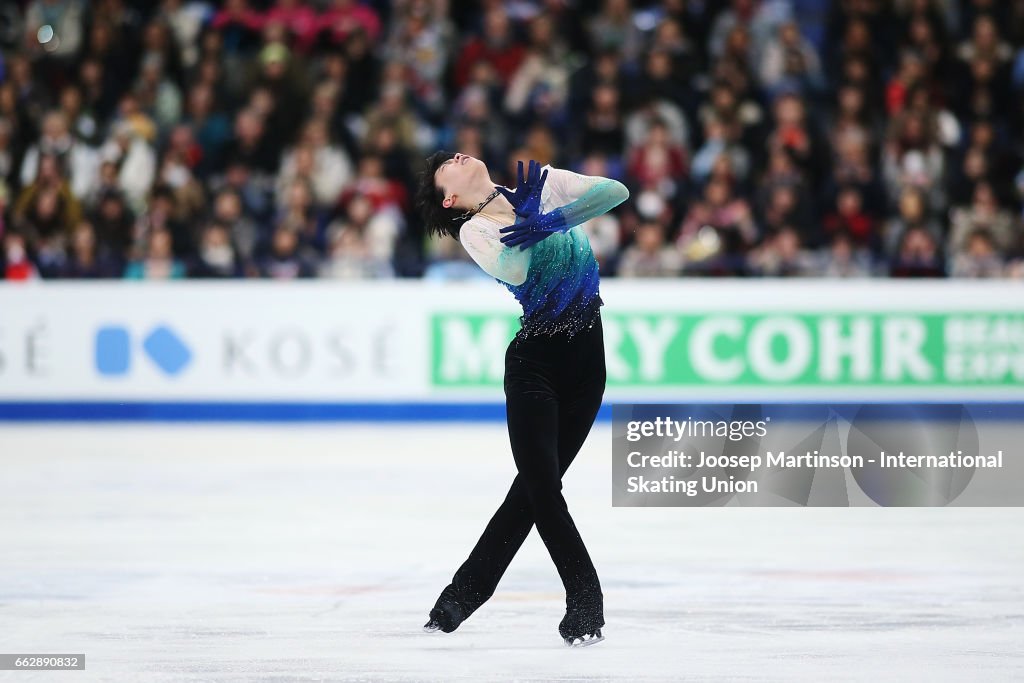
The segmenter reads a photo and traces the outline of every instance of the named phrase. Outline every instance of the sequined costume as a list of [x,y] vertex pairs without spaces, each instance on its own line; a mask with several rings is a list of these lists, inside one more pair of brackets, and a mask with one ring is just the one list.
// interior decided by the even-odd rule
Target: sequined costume
[[626,199],[629,192],[620,182],[602,177],[581,175],[570,171],[544,166],[549,173],[541,195],[541,212],[548,212],[558,208],[566,218],[568,230],[551,235],[526,250],[507,247],[500,242],[502,224],[485,215],[478,214],[461,227],[460,240],[470,255],[483,269],[511,291],[523,308],[519,337],[564,333],[571,337],[591,324],[600,306],[598,267],[582,224],[606,212]]

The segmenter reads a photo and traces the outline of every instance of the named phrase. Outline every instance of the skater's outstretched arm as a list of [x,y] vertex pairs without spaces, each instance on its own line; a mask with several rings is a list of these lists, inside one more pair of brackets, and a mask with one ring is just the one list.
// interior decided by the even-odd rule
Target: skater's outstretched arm
[[564,221],[566,230],[582,224],[607,212],[629,198],[629,191],[623,184],[616,180],[600,176],[587,176],[563,169],[558,169],[545,166],[549,173],[547,181],[551,194],[551,203]]
[[567,231],[605,213],[627,199],[629,195],[628,189],[621,183],[615,180],[598,176],[587,176],[547,166],[549,194],[548,205],[554,208],[517,221],[515,225],[503,228],[501,242],[507,246],[525,250],[550,234]]

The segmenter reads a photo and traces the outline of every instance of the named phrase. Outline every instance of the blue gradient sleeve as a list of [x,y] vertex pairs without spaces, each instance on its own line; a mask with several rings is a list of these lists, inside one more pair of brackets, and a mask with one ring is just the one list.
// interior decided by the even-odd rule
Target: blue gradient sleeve
[[597,182],[593,184],[574,200],[556,209],[550,213],[557,214],[556,222],[562,224],[556,230],[563,231],[582,224],[607,212],[627,199],[629,195],[627,188],[621,183],[612,179],[602,178]]

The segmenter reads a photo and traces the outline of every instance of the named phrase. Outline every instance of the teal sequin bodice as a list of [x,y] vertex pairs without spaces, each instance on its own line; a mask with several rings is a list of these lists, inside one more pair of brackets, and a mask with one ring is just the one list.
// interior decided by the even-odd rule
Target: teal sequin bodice
[[566,232],[553,234],[534,245],[526,280],[520,285],[512,285],[498,280],[512,292],[523,308],[520,336],[563,334],[571,336],[591,326],[603,303],[600,298],[598,266],[585,231],[577,225]]

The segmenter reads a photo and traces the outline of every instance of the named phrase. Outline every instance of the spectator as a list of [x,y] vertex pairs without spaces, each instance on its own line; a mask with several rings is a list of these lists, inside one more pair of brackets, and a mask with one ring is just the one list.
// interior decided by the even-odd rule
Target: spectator
[[916,227],[910,229],[903,235],[897,255],[893,262],[890,273],[891,277],[942,277],[945,273],[943,263],[936,240],[927,230]]
[[868,106],[868,99],[863,88],[853,84],[845,84],[839,89],[836,99],[836,111],[832,119],[831,130],[831,142],[833,149],[838,150],[847,140],[853,140],[865,147],[876,145],[878,141],[877,136],[877,125]]
[[873,272],[870,255],[867,249],[862,247],[856,247],[852,239],[846,233],[840,232],[832,236],[831,245],[821,253],[822,264],[817,273],[821,276],[832,278],[856,278],[872,276]]
[[820,62],[816,52],[809,42],[800,34],[799,25],[794,21],[787,21],[779,26],[775,37],[768,41],[761,59],[759,73],[761,83],[770,94],[785,84],[807,94],[820,90],[823,86]]
[[176,209],[176,197],[172,188],[166,185],[158,185],[153,189],[145,210],[137,219],[133,231],[133,251],[140,253],[153,231],[165,230],[171,233],[176,258],[186,258],[192,253],[195,240],[186,222],[181,220]]
[[808,120],[805,102],[795,92],[784,92],[774,101],[773,110],[775,127],[768,137],[768,149],[780,147],[787,150],[803,174],[813,181],[824,176],[824,170],[827,165],[827,158],[824,152],[824,142],[814,129]]
[[122,130],[119,124],[114,130],[114,134],[121,134],[140,138],[148,143],[155,143],[158,132],[155,121],[141,107],[138,99],[133,92],[123,94],[118,103],[116,123],[124,125]]
[[167,77],[162,59],[158,54],[151,54],[146,57],[141,66],[139,78],[135,88],[135,92],[141,107],[156,124],[159,132],[163,135],[180,120],[182,108],[182,95],[177,85]]
[[168,230],[156,230],[149,235],[144,258],[130,262],[126,268],[124,275],[125,279],[146,280],[156,280],[179,279],[185,277],[186,273],[184,265],[173,256],[173,249],[172,236]]
[[67,119],[63,112],[54,110],[47,113],[42,123],[42,135],[36,143],[29,147],[22,162],[20,180],[22,185],[28,185],[36,178],[41,155],[55,155],[60,164],[66,171],[72,193],[77,197],[84,197],[89,195],[97,173],[99,160],[95,150],[76,140],[69,130]]
[[385,53],[390,60],[402,65],[416,99],[433,114],[440,114],[444,107],[443,79],[449,60],[449,46],[453,38],[453,28],[441,12],[439,4],[426,2],[410,2],[396,8],[398,15],[393,21]]
[[111,189],[102,194],[90,216],[90,220],[95,228],[98,241],[103,248],[109,249],[119,258],[126,258],[131,256],[131,251],[134,241],[134,217],[121,192],[115,189]]
[[287,189],[283,203],[278,205],[278,214],[275,221],[278,226],[284,225],[296,233],[301,245],[322,253],[324,249],[324,241],[321,229],[323,223],[314,208],[314,198],[311,184],[304,179],[298,178],[293,181]]
[[827,233],[833,233],[843,232],[849,235],[857,246],[865,247],[878,248],[878,238],[873,217],[866,212],[861,192],[855,186],[848,186],[841,189],[837,195],[834,212],[826,216],[824,226]]
[[213,219],[223,225],[229,230],[232,243],[237,247],[240,257],[244,260],[251,260],[264,245],[264,235],[259,224],[244,212],[244,208],[240,195],[231,188],[224,188],[217,195],[214,202]]
[[646,138],[643,143],[631,152],[629,164],[629,172],[634,182],[639,188],[658,191],[669,200],[680,193],[687,174],[687,161],[684,148],[670,139],[666,123],[659,119],[651,123]]
[[394,134],[397,144],[404,151],[410,151],[421,147],[421,122],[406,102],[406,90],[403,85],[392,83],[383,88],[378,102],[366,114],[366,132],[363,145],[368,148],[377,140],[381,129],[388,129]]
[[375,210],[392,210],[401,211],[406,205],[408,201],[407,191],[404,186],[386,177],[383,172],[383,163],[379,156],[367,155],[360,160],[355,181],[342,193],[341,202],[346,203],[352,196],[361,194],[369,199]]
[[367,279],[393,276],[393,271],[389,262],[374,253],[364,234],[355,225],[345,224],[330,235],[329,257],[321,268],[320,276],[334,279]]
[[153,150],[129,122],[123,121],[115,126],[113,136],[100,150],[101,161],[112,163],[118,170],[117,187],[124,192],[125,199],[136,212],[144,208],[144,202],[153,183],[156,170],[156,156]]
[[239,162],[249,167],[254,172],[271,175],[277,171],[279,161],[272,145],[267,138],[265,128],[265,118],[257,111],[251,108],[242,110],[235,118],[234,131],[234,137],[226,146],[225,156],[228,162]]
[[312,187],[314,203],[322,209],[335,204],[351,172],[347,159],[337,149],[305,143],[287,152],[278,176],[276,194],[276,201],[279,205],[285,202],[287,188],[297,181],[301,181]]
[[638,86],[640,102],[646,99],[668,101],[691,113],[697,108],[697,89],[695,81],[700,77],[699,68],[703,60],[698,47],[690,39],[686,32],[694,27],[691,23],[666,16],[655,27],[644,65],[643,82]]
[[[259,53],[259,71],[250,87],[251,94],[250,105],[262,115],[264,122],[263,141],[276,162],[284,149],[292,140],[306,116],[308,108],[308,85],[303,67],[298,64],[288,48],[282,42],[270,42]],[[258,104],[255,98],[261,98],[265,104]]]
[[931,207],[940,208],[945,200],[941,182],[945,169],[944,155],[934,136],[934,132],[919,113],[908,112],[896,118],[893,122],[884,153],[884,175],[890,197],[897,198],[905,185],[915,186],[927,195]]
[[682,272],[683,260],[679,252],[672,246],[666,243],[664,226],[656,221],[645,221],[639,225],[636,231],[635,243],[625,250],[618,267],[618,275],[631,278],[644,277],[669,277],[678,275]]
[[976,229],[968,235],[963,250],[953,255],[950,276],[956,278],[987,278],[998,277],[1003,274],[1004,265],[1003,260],[998,252],[991,236],[985,229]]
[[815,244],[821,241],[821,236],[816,232],[812,232],[809,223],[805,221],[801,204],[801,194],[799,186],[791,183],[781,182],[770,186],[770,192],[767,196],[767,203],[761,215],[761,221],[765,233],[774,233],[787,227],[797,230],[801,244]]
[[313,266],[299,251],[300,242],[298,234],[288,226],[282,225],[275,230],[269,255],[263,259],[260,268],[260,275],[265,278],[292,280],[291,279],[314,277],[315,273]]
[[85,108],[83,101],[83,95],[80,87],[75,84],[66,85],[61,91],[59,98],[59,109],[68,123],[69,129],[76,138],[89,146],[97,146],[101,141],[101,127],[96,112]]
[[193,87],[189,93],[186,108],[186,116],[185,120],[202,152],[197,164],[197,172],[204,178],[220,166],[224,147],[231,137],[231,126],[226,116],[216,108],[213,86],[201,83]]
[[22,226],[23,236],[31,245],[38,246],[42,243],[54,243],[58,246],[62,246],[72,227],[80,220],[82,213],[81,204],[72,192],[69,184],[62,175],[59,158],[55,155],[47,154],[40,159],[38,165],[38,174],[34,182],[23,189],[13,207],[13,219]]
[[210,10],[209,6],[202,3],[185,2],[181,0],[163,0],[157,15],[158,20],[165,22],[173,35],[174,43],[179,51],[179,58],[184,68],[192,68],[198,62],[199,56],[198,42],[203,23],[207,20]]
[[[332,223],[328,228],[328,232],[331,236],[333,246],[337,246],[334,241],[345,229],[357,235],[362,253],[376,262],[386,264],[390,263],[394,256],[396,244],[403,228],[401,214],[393,210],[374,211],[371,201],[363,196],[356,195],[351,197],[345,205],[341,219]],[[346,240],[345,247],[354,247],[353,240]],[[382,268],[374,265],[373,272],[382,272]]]
[[628,0],[604,0],[601,11],[589,23],[588,30],[592,47],[596,50],[613,49],[617,51],[628,61],[633,61],[639,56],[641,45],[641,35],[633,19],[633,15]]
[[377,98],[380,79],[380,61],[373,51],[366,30],[356,27],[344,42],[343,50],[347,66],[345,91],[350,96],[345,100],[349,105],[347,109],[358,119],[368,106]]
[[301,0],[276,0],[264,16],[263,22],[264,26],[280,25],[284,30],[290,44],[294,49],[302,53],[308,53],[315,44],[320,27],[320,20],[314,9]]
[[788,19],[787,4],[769,0],[732,0],[730,8],[718,15],[712,29],[708,47],[712,56],[717,57],[722,55],[726,49],[727,38],[735,28],[741,28],[749,32],[751,37],[749,55],[752,62],[759,61],[769,37],[779,23]]
[[526,55],[525,47],[515,37],[506,11],[499,4],[492,7],[485,12],[483,35],[469,40],[460,53],[455,65],[455,86],[460,90],[470,82],[470,75],[474,65],[482,62],[493,68],[502,86],[507,86]]
[[569,70],[566,64],[567,48],[555,33],[555,26],[550,16],[541,13],[530,24],[530,40],[524,57],[511,78],[504,102],[505,109],[514,117],[530,120],[539,119],[560,126],[568,123],[564,119],[568,100]]
[[882,249],[886,256],[891,258],[897,253],[898,247],[907,232],[914,229],[921,229],[927,231],[936,242],[942,238],[942,229],[938,222],[932,217],[923,194],[920,190],[912,186],[908,186],[902,191],[898,204],[898,214],[887,222],[884,228],[882,236]]
[[82,221],[73,229],[68,256],[61,269],[59,276],[63,278],[91,279],[102,278],[117,278],[122,276],[121,267],[118,261],[108,250],[101,247],[97,240],[94,228],[88,221]]
[[256,10],[249,7],[247,0],[225,0],[223,8],[213,17],[210,27],[223,36],[223,41],[226,51],[230,53],[248,52],[253,49],[259,38],[259,34],[262,30],[265,19],[263,15]]
[[332,0],[327,10],[321,17],[320,22],[321,30],[326,32],[330,40],[335,43],[343,43],[353,37],[357,32],[363,34],[368,41],[375,42],[381,31],[381,26],[379,18],[374,10],[354,0]]
[[964,62],[970,63],[977,59],[992,59],[998,64],[1004,64],[1010,61],[1013,55],[1012,47],[1001,39],[998,26],[994,17],[988,14],[981,14],[974,19],[970,38],[962,42],[957,50],[957,57]]
[[949,237],[947,252],[953,255],[966,251],[968,237],[983,229],[986,233],[986,237],[993,245],[996,250],[1004,253],[1019,242],[1022,233],[1020,224],[1010,212],[1001,208],[990,184],[985,181],[976,185],[972,204],[968,207],[954,209],[951,215]]
[[5,279],[15,281],[35,280],[39,278],[39,274],[29,255],[27,242],[24,236],[15,230],[6,230],[2,238],[3,251],[0,255],[0,265]]
[[723,156],[728,157],[730,166],[735,172],[739,179],[745,179],[751,164],[751,157],[749,152],[738,140],[738,127],[734,124],[730,125],[723,121],[712,118],[707,122],[705,132],[705,144],[695,155],[691,168],[692,177],[698,182],[704,182],[710,175],[719,158]]
[[593,92],[592,101],[585,115],[582,127],[581,152],[585,154],[599,153],[611,157],[621,157],[625,141],[624,126],[620,108],[620,92],[613,84],[599,84]]
[[201,278],[229,278],[238,277],[243,274],[242,263],[232,243],[230,230],[228,226],[222,223],[214,221],[207,225],[200,236],[198,253],[191,265],[189,271],[190,277]]
[[750,256],[750,270],[752,274],[769,277],[791,277],[806,276],[815,274],[814,254],[802,247],[800,233],[792,227],[786,226],[769,236]]
[[703,200],[694,203],[684,219],[679,233],[678,246],[689,261],[714,261],[713,266],[735,274],[743,271],[742,256],[755,242],[758,236],[758,231],[749,206],[745,200],[734,196],[728,184],[720,180],[710,181],[705,189]]

